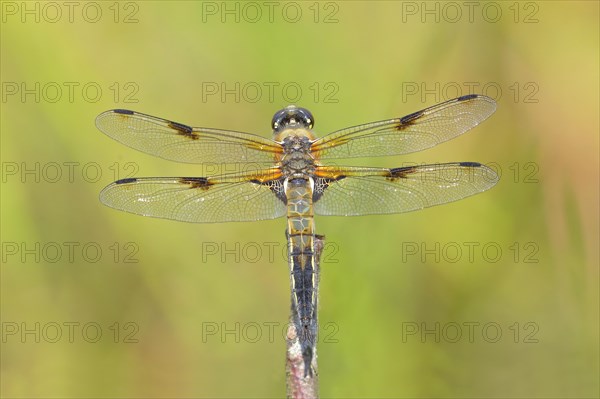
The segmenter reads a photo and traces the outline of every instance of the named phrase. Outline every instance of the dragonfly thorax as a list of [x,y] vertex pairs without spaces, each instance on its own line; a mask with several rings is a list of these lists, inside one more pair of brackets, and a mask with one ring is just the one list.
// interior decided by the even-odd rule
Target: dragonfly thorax
[[289,135],[283,139],[283,155],[281,159],[281,166],[284,176],[295,178],[305,178],[314,173],[315,169],[315,161],[310,151],[312,141],[306,135]]

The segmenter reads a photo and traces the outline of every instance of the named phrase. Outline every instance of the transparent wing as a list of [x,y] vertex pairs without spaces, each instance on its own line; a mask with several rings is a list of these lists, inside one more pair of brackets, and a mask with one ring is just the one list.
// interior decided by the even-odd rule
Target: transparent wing
[[225,175],[213,178],[196,177],[132,178],[116,181],[105,188],[100,194],[101,203],[116,209],[140,215],[197,223],[207,223],[262,220],[277,218],[286,215],[285,195],[280,171],[272,168],[261,173]]
[[132,111],[115,109],[100,114],[96,119],[96,125],[99,130],[114,139],[132,148],[173,161],[192,163],[266,163],[273,164],[275,155],[282,152],[282,147],[273,141],[254,135],[246,133],[224,130],[204,128],[195,128],[179,123]]
[[471,129],[489,117],[496,110],[496,104],[494,100],[488,97],[479,95],[466,95],[431,107],[400,118],[360,125],[335,132],[315,141],[311,148],[317,158],[342,158],[396,155],[414,152],[429,148],[453,138]]
[[361,168],[319,167],[316,172],[314,202],[315,214],[322,215],[349,216],[376,214],[400,213],[417,210],[458,200],[484,191],[495,185],[499,176],[491,169],[479,163],[461,162],[390,169],[380,168]]

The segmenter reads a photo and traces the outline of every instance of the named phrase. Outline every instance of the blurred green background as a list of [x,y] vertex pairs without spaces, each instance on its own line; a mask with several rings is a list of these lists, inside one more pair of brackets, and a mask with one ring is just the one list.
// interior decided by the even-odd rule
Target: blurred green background
[[477,161],[492,164],[503,176],[491,191],[448,205],[403,215],[316,218],[317,230],[328,238],[321,272],[319,368],[322,397],[509,397],[598,397],[599,133],[599,2],[498,2],[494,3],[394,2],[175,2],[25,3],[4,1],[2,5],[1,46],[2,263],[1,274],[1,396],[19,398],[48,397],[84,398],[167,397],[229,398],[284,397],[285,328],[289,310],[289,274],[283,254],[285,221],[195,225],[134,216],[104,207],[97,198],[101,189],[115,179],[131,176],[203,176],[213,165],[176,164],[138,152],[103,136],[94,126],[95,115],[112,108],[128,108],[193,125],[254,132],[269,137],[271,114],[292,101],[313,111],[318,135],[352,125],[404,115],[446,99],[473,92],[497,98],[498,111],[474,131],[434,149],[404,157],[358,160],[353,164],[396,167],[411,162]]

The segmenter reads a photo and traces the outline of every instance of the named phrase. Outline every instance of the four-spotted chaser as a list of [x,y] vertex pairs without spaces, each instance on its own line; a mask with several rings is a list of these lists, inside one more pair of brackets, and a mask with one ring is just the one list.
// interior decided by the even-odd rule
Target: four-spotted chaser
[[486,190],[496,184],[499,176],[489,168],[476,162],[463,162],[391,168],[326,166],[323,160],[357,157],[386,156],[416,152],[449,140],[473,128],[491,115],[497,109],[494,100],[480,95],[466,95],[402,117],[346,128],[317,139],[313,132],[314,118],[308,110],[292,105],[277,112],[272,119],[273,139],[268,139],[252,134],[226,130],[190,126],[128,110],[116,109],[101,113],[96,120],[96,125],[105,134],[135,149],[173,161],[193,163],[221,163],[262,165],[243,172],[204,177],[158,177],[121,179],[107,186],[100,194],[101,202],[111,207],[140,215],[199,223],[266,220],[287,216],[288,249],[295,325],[303,352],[305,374],[310,372],[316,334],[316,280],[314,215],[348,216],[407,212],[454,201]]

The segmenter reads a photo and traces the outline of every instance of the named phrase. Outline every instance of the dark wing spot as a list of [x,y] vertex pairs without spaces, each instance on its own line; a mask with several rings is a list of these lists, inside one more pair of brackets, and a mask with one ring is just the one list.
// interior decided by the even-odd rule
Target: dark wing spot
[[204,189],[208,189],[213,183],[209,182],[207,178],[203,177],[183,177],[178,181],[181,183],[190,185],[190,189],[200,188]]
[[402,130],[411,125],[423,115],[423,111],[418,111],[411,114],[405,116],[400,119],[400,123],[397,127],[397,130]]
[[178,134],[195,140],[199,138],[198,137],[197,133],[194,133],[192,127],[176,122],[175,122],[170,121],[168,125],[169,127],[178,131]]
[[456,100],[459,101],[464,101],[474,99],[480,96],[476,94],[468,94],[470,95],[465,95],[457,98]]
[[128,184],[137,182],[138,179],[136,178],[123,178],[125,179],[121,179],[114,182],[114,184]]
[[390,173],[387,179],[391,181],[393,181],[399,178],[407,178],[408,175],[417,172],[417,167],[399,167],[401,168],[396,168],[390,169],[389,173]]
[[347,176],[341,175],[334,178],[315,178],[315,185],[313,195],[313,203],[318,201],[323,195],[326,189],[334,182],[344,179]]
[[464,167],[482,167],[482,164],[475,162],[461,162],[460,161],[459,166]]
[[129,115],[133,115],[134,113],[133,111],[124,109],[114,109],[113,112],[119,114]]
[[276,196],[279,199],[285,204],[287,205],[287,199],[284,188],[283,183],[284,179],[265,181],[261,181],[256,179],[250,181],[251,183],[268,186],[269,188]]

